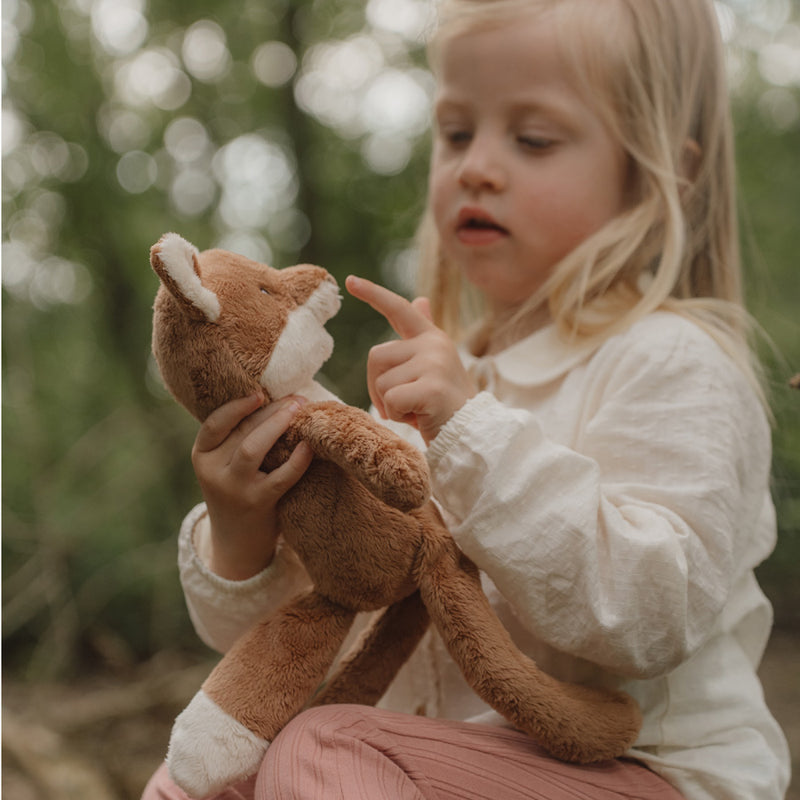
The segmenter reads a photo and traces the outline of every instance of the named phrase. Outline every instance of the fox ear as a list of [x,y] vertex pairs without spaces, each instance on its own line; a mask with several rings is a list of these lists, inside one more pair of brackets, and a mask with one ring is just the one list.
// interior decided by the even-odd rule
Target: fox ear
[[203,285],[200,272],[197,248],[176,233],[167,233],[151,248],[150,255],[151,265],[165,287],[172,295],[189,317],[198,321],[216,322],[220,314],[220,304],[217,295]]

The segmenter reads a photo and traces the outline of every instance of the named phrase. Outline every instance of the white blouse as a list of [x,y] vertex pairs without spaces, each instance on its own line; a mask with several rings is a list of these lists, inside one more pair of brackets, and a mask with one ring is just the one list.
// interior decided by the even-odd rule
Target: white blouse
[[[763,409],[744,376],[708,335],[688,319],[658,311],[599,346],[566,344],[552,327],[544,328],[495,356],[463,358],[468,369],[484,390],[455,414],[427,449],[435,494],[459,546],[481,569],[490,603],[519,648],[550,673],[562,679],[619,687],[637,698],[645,724],[631,753],[670,781],[689,800],[781,800],[789,781],[789,752],[784,736],[766,707],[756,673],[771,627],[772,611],[752,571],[775,547],[776,525],[769,487],[772,436]],[[188,515],[179,536],[181,578],[193,624],[207,645],[224,652],[243,631],[309,581],[289,548],[280,548],[268,569],[244,582],[227,581],[211,573],[193,549],[192,531],[207,523],[202,505]],[[455,719],[508,724],[470,690],[435,631],[430,631],[380,702],[383,707]],[[391,426],[423,447],[419,434],[406,426]]]

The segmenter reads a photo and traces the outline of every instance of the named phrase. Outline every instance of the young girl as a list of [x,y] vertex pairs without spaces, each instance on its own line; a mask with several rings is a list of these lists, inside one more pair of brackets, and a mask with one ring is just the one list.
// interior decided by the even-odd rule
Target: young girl
[[[635,697],[644,713],[641,734],[627,758],[586,768],[552,760],[472,694],[435,634],[428,634],[376,709],[351,706],[316,708],[297,716],[272,743],[258,776],[222,796],[295,799],[634,798],[672,800],[780,800],[788,783],[788,749],[766,706],[755,674],[771,625],[771,612],[752,571],[773,549],[776,525],[769,493],[770,429],[750,352],[740,297],[731,138],[721,49],[712,0],[443,0],[431,58],[438,85],[428,213],[422,229],[422,274],[427,298],[410,302],[365,280],[348,278],[348,290],[383,314],[400,337],[370,351],[367,381],[376,412],[427,449],[435,494],[459,546],[483,569],[488,598],[518,647],[561,679],[619,687]],[[202,639],[223,652],[252,622],[308,580],[294,558],[279,545],[274,504],[309,463],[305,448],[269,476],[258,471],[262,458],[285,428],[300,397],[263,408],[256,396],[233,402],[211,416],[199,433],[192,458],[206,501],[186,518],[180,537],[181,575],[192,617]],[[183,797],[161,769],[145,792],[146,799]],[[466,314],[470,294],[480,300],[478,316]]]

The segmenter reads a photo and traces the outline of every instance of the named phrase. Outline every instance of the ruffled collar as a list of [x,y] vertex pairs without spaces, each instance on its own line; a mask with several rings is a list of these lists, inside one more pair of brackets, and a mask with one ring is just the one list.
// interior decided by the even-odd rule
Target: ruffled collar
[[483,388],[491,388],[494,379],[499,378],[511,384],[528,387],[546,384],[562,377],[573,368],[587,359],[601,345],[597,339],[583,339],[567,340],[558,330],[554,324],[549,324],[497,353],[476,357],[469,352],[469,339],[461,349],[464,365]]

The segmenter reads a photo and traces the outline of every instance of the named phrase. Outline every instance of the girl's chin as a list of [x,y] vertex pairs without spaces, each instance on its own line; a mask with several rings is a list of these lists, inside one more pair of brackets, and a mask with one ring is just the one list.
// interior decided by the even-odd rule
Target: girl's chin
[[470,264],[465,265],[462,271],[463,276],[470,285],[485,295],[487,300],[500,302],[519,301],[519,295],[510,287],[505,286],[502,277],[502,267],[497,264],[484,263],[476,265]]
[[501,313],[518,308],[527,298],[526,296],[514,295],[500,291],[497,283],[490,280],[472,280],[467,276],[467,281],[473,288],[479,292],[484,299],[488,308],[494,313]]
[[463,275],[468,284],[481,294],[488,308],[495,317],[506,317],[513,316],[533,295],[540,285],[522,286],[514,284],[505,284],[499,280],[496,273],[464,270]]

